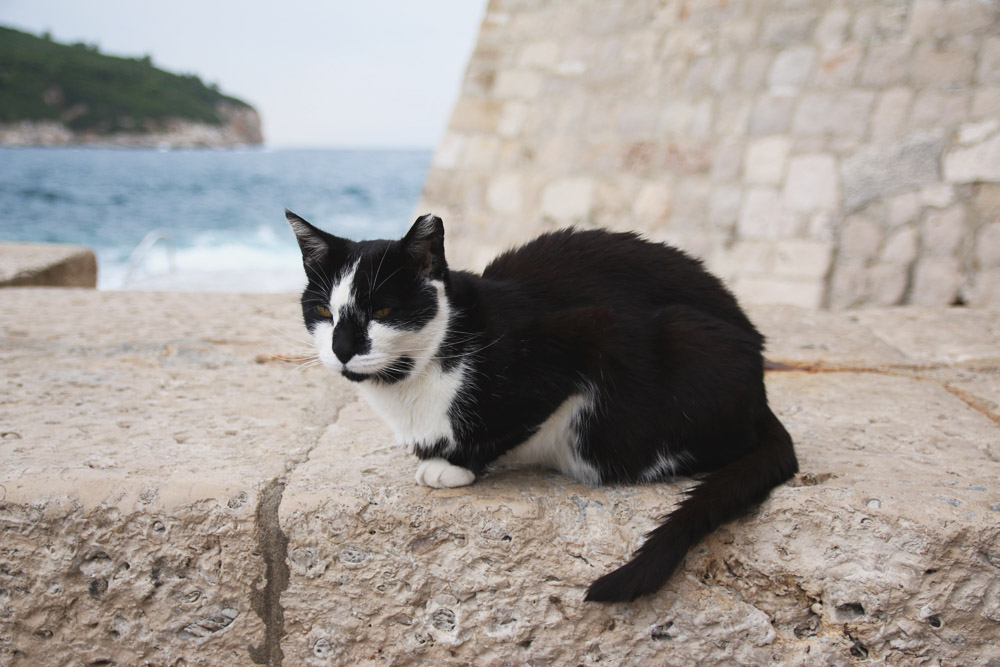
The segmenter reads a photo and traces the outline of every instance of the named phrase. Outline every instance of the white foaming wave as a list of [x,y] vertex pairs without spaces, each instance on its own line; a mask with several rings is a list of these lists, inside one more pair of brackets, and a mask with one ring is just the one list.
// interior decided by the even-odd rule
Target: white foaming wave
[[233,236],[212,232],[200,233],[191,246],[172,249],[165,243],[156,244],[135,267],[111,253],[99,253],[98,288],[168,291],[201,291],[265,293],[300,291],[307,283],[299,249],[294,243],[282,242],[271,229],[262,226],[252,235],[242,237],[242,241],[222,240]]

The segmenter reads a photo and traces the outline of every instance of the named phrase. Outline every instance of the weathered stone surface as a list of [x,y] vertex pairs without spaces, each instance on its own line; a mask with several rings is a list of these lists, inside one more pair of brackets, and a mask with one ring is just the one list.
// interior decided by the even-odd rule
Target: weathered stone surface
[[776,185],[781,183],[784,175],[785,166],[791,146],[790,138],[781,135],[756,139],[749,143],[744,161],[745,179],[748,183],[757,184]]
[[680,664],[911,664],[928,657],[972,665],[999,661],[1000,455],[997,368],[1000,358],[1000,313],[962,309],[904,309],[835,313],[756,305],[750,314],[768,338],[768,358],[802,369],[770,373],[770,400],[796,440],[802,472],[758,509],[698,544],[660,594],[631,604],[585,605],[581,595],[592,578],[620,564],[691,482],[593,489],[543,471],[501,469],[462,489],[432,490],[413,483],[414,458],[391,443],[389,432],[354,395],[352,386],[320,369],[296,370],[275,355],[302,355],[295,295],[244,296],[83,292],[13,289],[0,292],[0,439],[0,554],[0,660],[5,664],[413,664],[417,663]]
[[793,157],[789,162],[787,176],[782,194],[782,202],[787,209],[798,211],[828,211],[836,209],[839,199],[838,177],[835,160],[831,155],[816,154]]
[[282,334],[297,317],[295,297],[213,295],[210,299],[179,294],[32,289],[0,290],[0,460],[0,599],[0,662],[4,664],[174,664],[179,658],[190,664],[250,663],[250,651],[265,652],[278,641],[262,617],[280,591],[265,580],[270,554],[262,554],[261,520],[268,520],[265,498],[279,491],[285,474],[313,448],[320,429],[335,417],[343,396],[271,355],[300,349]]
[[78,287],[95,288],[97,283],[97,262],[95,254],[90,249],[80,246],[57,244],[25,243],[0,243],[0,287],[50,286],[57,287]]
[[840,171],[842,188],[843,206],[847,212],[854,211],[873,200],[930,182],[939,181],[939,159],[943,146],[941,135],[932,133],[912,135],[891,143],[863,148],[842,160]]
[[945,155],[944,162],[944,178],[951,183],[963,183],[978,181],[1000,182],[1000,133],[991,138],[968,148],[956,148]]

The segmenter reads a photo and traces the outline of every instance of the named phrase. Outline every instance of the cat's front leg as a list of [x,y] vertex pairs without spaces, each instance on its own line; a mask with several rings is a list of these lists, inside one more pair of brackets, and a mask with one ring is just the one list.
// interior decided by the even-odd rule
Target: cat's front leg
[[475,481],[476,475],[469,469],[455,465],[442,458],[437,457],[421,460],[418,465],[415,477],[418,483],[435,488],[451,488],[469,485]]

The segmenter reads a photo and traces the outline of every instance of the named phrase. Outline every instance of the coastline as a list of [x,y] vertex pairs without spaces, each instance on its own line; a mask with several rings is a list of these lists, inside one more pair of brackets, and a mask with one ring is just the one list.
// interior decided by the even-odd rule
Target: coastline
[[170,118],[157,125],[150,124],[144,132],[119,132],[103,134],[92,130],[76,131],[61,122],[24,120],[10,123],[0,123],[0,147],[70,147],[77,146],[95,148],[111,147],[118,148],[242,148],[263,145],[264,141],[260,116],[254,109],[221,104],[218,111],[224,122],[217,125],[177,118]]

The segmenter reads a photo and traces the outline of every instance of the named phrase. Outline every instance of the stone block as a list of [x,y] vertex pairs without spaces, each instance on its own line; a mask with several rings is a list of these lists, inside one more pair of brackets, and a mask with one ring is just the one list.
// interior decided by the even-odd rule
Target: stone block
[[918,250],[918,241],[916,228],[912,226],[904,226],[896,229],[888,233],[880,255],[881,262],[901,266],[908,265],[916,259]]
[[889,141],[905,130],[905,125],[909,116],[910,108],[914,95],[910,89],[896,86],[880,93],[870,121],[870,136],[873,142],[878,143]]
[[840,169],[841,182],[845,212],[852,212],[872,201],[941,180],[938,165],[944,142],[941,134],[936,132],[909,135],[896,141],[865,147],[842,159]]
[[544,77],[537,72],[523,69],[501,70],[497,75],[493,90],[493,95],[500,100],[511,99],[532,99],[537,97],[542,90],[544,83]]
[[529,68],[548,69],[552,69],[558,60],[559,52],[559,44],[554,40],[545,40],[528,43],[521,47],[518,58],[518,61],[521,66]]
[[502,104],[495,100],[482,98],[458,97],[448,125],[451,131],[467,133],[492,133],[497,130],[502,111]]
[[780,278],[795,278],[823,283],[831,260],[831,246],[826,243],[814,241],[794,239],[784,239],[777,242],[775,246],[774,276]]
[[837,310],[856,308],[865,304],[868,298],[868,265],[864,260],[844,258],[836,261],[829,284],[829,291],[827,307]]
[[661,167],[673,172],[694,174],[709,172],[713,162],[713,142],[679,138],[666,142],[663,146]]
[[815,14],[809,11],[793,12],[788,11],[768,13],[764,17],[761,24],[759,40],[764,45],[781,48],[809,42],[812,33],[816,22]]
[[1000,269],[1000,218],[983,226],[978,232],[975,243],[975,258],[980,269]]
[[[976,308],[987,308],[995,310],[1000,306],[1000,269],[994,268],[978,271],[972,277],[972,283],[970,288],[967,292],[967,302],[969,306]],[[1000,404],[1000,402],[994,400],[993,404]]]
[[944,210],[931,210],[926,213],[921,226],[924,255],[932,257],[949,257],[955,255],[967,234],[964,210],[961,205],[956,205]]
[[967,183],[977,181],[1000,182],[1000,133],[978,144],[969,147],[955,148],[946,153],[944,157],[944,179],[950,183]]
[[836,7],[827,10],[817,24],[814,32],[813,39],[825,51],[836,49],[844,44],[847,30],[852,18],[849,9],[842,7]]
[[906,83],[909,76],[912,46],[909,42],[894,42],[876,43],[870,45],[861,71],[860,80],[863,85],[878,87],[900,85]]
[[643,137],[647,138],[656,136],[662,110],[661,105],[654,101],[648,100],[633,100],[622,103],[617,115],[617,132],[619,136],[626,138]]
[[913,39],[929,39],[944,38],[954,35],[975,35],[990,31],[998,16],[1000,8],[993,2],[964,1],[960,2],[943,2],[939,0],[915,0],[910,10],[910,20],[906,30]]
[[660,120],[660,131],[666,134],[677,135],[684,135],[688,134],[695,112],[695,106],[692,102],[685,100],[672,100],[664,105]]
[[709,83],[713,92],[720,95],[728,92],[733,89],[733,81],[741,61],[740,54],[733,52],[721,55],[717,58],[712,71]]
[[921,204],[917,192],[908,192],[891,197],[888,201],[888,210],[886,220],[890,228],[893,228],[913,223],[919,218],[921,211]]
[[524,204],[524,181],[521,173],[508,173],[497,176],[491,180],[486,193],[486,202],[491,210],[499,213],[513,215],[521,212]]
[[778,188],[770,187],[750,187],[744,193],[738,223],[738,232],[742,239],[775,239],[789,236],[797,224],[795,215],[783,208]]
[[733,138],[723,138],[718,141],[713,156],[710,174],[713,180],[725,182],[738,180],[740,177],[744,147],[742,142]]
[[663,182],[647,182],[641,186],[632,209],[632,213],[637,222],[645,228],[656,225],[662,224],[668,220],[672,211],[672,190],[668,184]]
[[774,135],[753,140],[749,142],[744,160],[744,181],[751,184],[770,185],[778,185],[783,181],[786,163],[791,146],[791,139],[783,135]]
[[807,135],[814,134],[854,137],[863,137],[867,129],[867,121],[871,111],[875,96],[874,91],[862,90],[850,90],[846,91],[802,94],[793,119],[792,128],[793,132]]
[[98,266],[96,256],[91,249],[80,246],[57,244],[29,243],[0,243],[0,288],[9,287],[24,287],[35,286],[96,288],[97,282]]
[[852,83],[861,62],[863,51],[862,47],[857,44],[848,44],[843,46],[827,49],[821,53],[820,60],[812,78],[812,83],[818,88],[848,88]]
[[921,205],[935,208],[944,208],[950,205],[955,199],[955,188],[945,183],[938,183],[925,186],[920,190],[919,196]]
[[555,180],[545,187],[542,191],[541,204],[540,208],[542,215],[551,218],[560,223],[570,223],[583,221],[589,216],[593,202],[594,186],[592,178],[582,177],[568,177]]
[[789,161],[787,174],[782,194],[782,203],[786,208],[796,211],[829,211],[838,207],[840,199],[836,161],[833,156],[824,154],[794,156]]
[[955,127],[965,119],[968,102],[968,93],[963,91],[956,92],[932,90],[925,90],[917,94],[912,106],[909,122],[909,127],[919,129],[923,128],[932,129],[947,127]]
[[966,123],[959,127],[957,138],[958,143],[965,145],[973,145],[984,141],[996,132],[1000,127],[1000,119],[993,117],[982,121],[976,122]]
[[916,264],[913,283],[910,294],[909,303],[913,305],[928,306],[947,306],[953,304],[959,296],[962,279],[959,259],[952,257],[928,257],[922,259]]
[[882,238],[882,232],[879,225],[866,216],[857,214],[848,217],[843,224],[840,241],[838,258],[857,259],[867,261],[873,259],[878,253]]
[[755,41],[757,30],[757,21],[749,16],[725,21],[719,28],[717,38],[718,47],[720,51],[726,53],[731,52],[742,53],[751,49]]
[[996,110],[1000,108],[1000,87],[978,87],[973,94],[971,114],[971,119],[976,120],[987,120],[995,118],[997,113]]
[[751,276],[744,276],[736,278],[732,287],[740,301],[764,304],[779,304],[807,308],[817,308],[821,305],[824,289],[823,281],[819,280],[809,281],[798,279],[785,279]]
[[517,136],[520,134],[527,116],[528,108],[527,104],[520,102],[507,102],[502,107],[499,118],[497,122],[497,134],[502,137],[509,138]]
[[468,138],[463,134],[447,131],[442,136],[432,159],[432,166],[437,169],[454,169],[458,167]]
[[894,306],[901,305],[905,297],[909,271],[908,266],[889,263],[880,263],[867,268],[866,275],[865,306]]
[[714,132],[715,136],[738,136],[743,135],[747,132],[752,106],[752,98],[746,95],[734,94],[727,94],[718,98],[715,117]]
[[952,88],[966,86],[971,83],[976,64],[974,47],[969,40],[956,36],[946,42],[939,42],[935,40],[924,41],[916,48],[910,63],[912,82],[923,87],[933,87]]
[[769,52],[765,51],[752,51],[744,56],[738,79],[739,88],[745,92],[756,92],[762,87],[770,67],[773,55]]
[[498,161],[502,141],[496,136],[484,135],[475,135],[468,138],[465,143],[460,162],[460,168],[487,171],[492,170]]
[[791,124],[792,115],[795,107],[795,98],[790,96],[763,95],[757,99],[750,114],[749,125],[749,133],[756,135],[777,134],[787,132]]
[[695,104],[693,110],[689,132],[690,137],[703,138],[710,136],[713,124],[714,112],[714,101],[710,98],[706,98]]
[[1000,36],[994,35],[984,37],[979,54],[979,63],[976,73],[976,83],[982,86],[994,86],[1000,84]]
[[763,276],[772,274],[775,266],[776,246],[775,242],[770,240],[744,240],[736,242],[726,253],[725,269],[728,274],[735,277],[750,276]]
[[722,185],[713,188],[709,201],[709,223],[714,228],[720,228],[728,231],[735,229],[739,216],[742,199],[742,188],[737,185]]
[[780,51],[775,57],[771,65],[768,75],[768,86],[772,93],[789,94],[796,92],[804,86],[810,77],[816,57],[816,48],[809,46],[798,46]]

